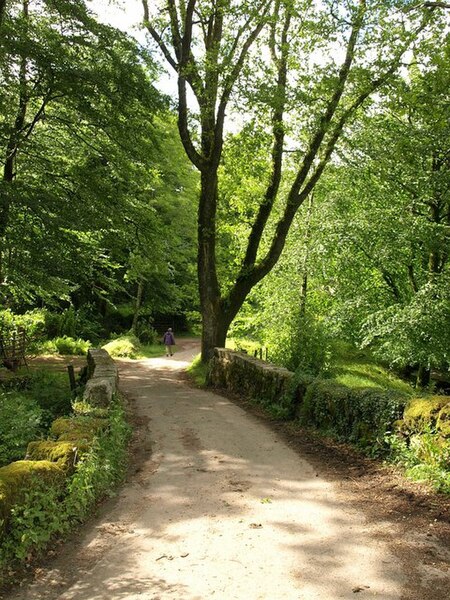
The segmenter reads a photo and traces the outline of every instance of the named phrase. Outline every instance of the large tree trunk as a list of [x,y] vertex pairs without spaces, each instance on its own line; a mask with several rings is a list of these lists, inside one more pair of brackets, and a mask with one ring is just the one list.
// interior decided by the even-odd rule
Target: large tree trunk
[[6,10],[6,0],[0,0],[0,27],[1,27],[4,17]]
[[[19,137],[25,123],[28,103],[27,84],[27,79],[26,75],[27,67],[27,59],[23,56],[20,61],[19,76],[19,91],[18,107],[14,124],[11,129],[7,146],[3,172],[3,180],[7,185],[7,192],[2,194],[0,201],[0,283],[3,283],[5,276],[3,262],[3,258],[6,234],[8,227],[10,218],[11,192],[10,186],[14,181],[16,174],[16,159],[18,151],[19,141]],[[23,16],[28,19],[29,0],[23,0]],[[2,11],[4,11],[6,2],[0,3],[0,20],[2,17]]]
[[203,327],[202,338],[202,359],[205,363],[212,357],[214,346],[224,346],[229,324],[225,324],[221,301],[220,288],[217,277],[215,252],[216,242],[215,225],[217,201],[217,168],[211,167],[201,172],[201,186],[198,217],[198,280]]
[[230,324],[221,310],[220,309],[215,312],[214,310],[207,311],[203,310],[202,313],[202,361],[205,362],[212,358],[214,349],[216,347],[225,347],[225,345],[228,329]]
[[303,244],[304,248],[304,254],[300,270],[301,276],[300,301],[300,314],[305,317],[306,311],[306,306],[308,287],[308,267],[310,250],[311,232],[311,226],[314,196],[314,192],[312,192],[309,197],[306,219],[306,226],[304,242]]

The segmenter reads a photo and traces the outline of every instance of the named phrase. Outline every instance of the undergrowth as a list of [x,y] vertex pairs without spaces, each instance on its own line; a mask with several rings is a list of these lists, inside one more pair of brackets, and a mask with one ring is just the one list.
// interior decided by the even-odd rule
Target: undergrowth
[[127,445],[130,435],[130,428],[126,421],[123,407],[120,401],[116,400],[109,413],[109,429],[96,438],[90,450],[83,455],[77,464],[74,474],[66,480],[65,487],[45,485],[38,481],[26,493],[21,503],[13,507],[10,520],[0,547],[0,573],[11,571],[14,564],[45,548],[53,537],[66,534],[75,523],[83,521],[101,499],[113,494],[115,488],[125,475],[127,452]]
[[38,371],[32,372],[23,377],[10,381],[8,389],[0,389],[0,466],[23,458],[28,442],[46,434],[52,421],[58,417],[69,414],[71,410],[71,395],[67,375],[63,373],[57,373],[42,369]]
[[142,359],[163,356],[165,352],[164,346],[162,344],[154,343],[142,344],[137,337],[131,334],[122,335],[106,343],[102,346],[112,357],[119,358]]

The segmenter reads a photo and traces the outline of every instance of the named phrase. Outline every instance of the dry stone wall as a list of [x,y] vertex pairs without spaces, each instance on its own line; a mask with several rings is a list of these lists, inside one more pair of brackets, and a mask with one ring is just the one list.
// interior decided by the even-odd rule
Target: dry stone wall
[[83,397],[86,402],[93,406],[103,408],[107,408],[111,402],[118,385],[118,370],[113,360],[105,349],[89,349],[87,358],[88,366],[88,378]]
[[286,369],[260,360],[242,353],[222,348],[216,348],[211,363],[207,382],[209,386],[228,390],[239,395],[264,402],[276,403],[282,399],[284,395],[288,393],[294,374]]
[[[25,459],[0,468],[0,546],[2,541],[2,535],[6,530],[11,507],[21,501],[37,479],[48,481],[50,485],[60,485],[73,471],[76,460],[83,452],[87,451],[96,435],[107,430],[109,424],[106,409],[104,418],[75,415],[59,418],[53,422],[50,433],[53,439],[30,442]],[[118,370],[113,360],[105,350],[89,349],[88,354],[88,379],[83,398],[90,406],[105,409],[110,407],[118,385]]]

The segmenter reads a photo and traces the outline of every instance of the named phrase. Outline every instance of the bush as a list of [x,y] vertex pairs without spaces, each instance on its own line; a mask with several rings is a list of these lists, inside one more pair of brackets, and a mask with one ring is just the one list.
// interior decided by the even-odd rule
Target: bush
[[45,433],[54,419],[70,413],[72,409],[71,404],[71,395],[67,376],[63,374],[42,370],[30,374],[14,383],[15,389],[0,392],[0,465],[23,458],[28,442]]
[[36,400],[21,393],[11,391],[9,392],[0,392],[0,466],[6,465],[11,462],[20,459],[24,457],[28,442],[37,437],[42,429],[43,412]]
[[292,318],[292,324],[279,332],[273,332],[267,342],[271,349],[271,359],[292,371],[298,370],[316,376],[326,371],[329,365],[331,343],[321,323],[311,315],[296,314]]
[[91,346],[91,342],[80,339],[76,339],[66,336],[62,336],[64,337],[59,337],[54,340],[53,341],[55,345],[57,352],[62,355],[86,355],[88,350]]
[[45,370],[41,370],[31,373],[26,382],[23,394],[36,402],[42,410],[42,426],[46,431],[50,426],[51,422],[58,417],[69,414],[72,410],[71,401],[71,394],[68,377],[65,373],[57,373]]
[[141,319],[138,323],[136,331],[136,335],[139,341],[143,344],[149,344],[147,345],[155,344],[159,341],[159,336],[155,329],[153,328],[151,320],[147,320]]
[[[10,516],[7,530],[0,547],[0,569],[6,570],[12,561],[24,559],[31,551],[44,548],[55,534],[64,534],[69,530],[73,522],[83,520],[99,500],[111,494],[117,483],[121,481],[125,473],[127,453],[127,445],[130,435],[130,429],[126,422],[123,407],[117,399],[111,408],[108,429],[99,434],[88,451],[84,453],[76,466],[74,474],[67,479],[64,487],[39,480],[27,488],[9,512]],[[37,463],[22,461],[28,464],[48,464],[52,466],[52,472],[59,469],[55,464],[44,461]]]
[[21,315],[13,313],[10,309],[0,310],[0,326],[2,330],[6,335],[11,334],[19,328],[24,328],[29,338],[37,338],[42,337],[45,333],[45,329],[46,311],[41,309],[37,309],[20,314]]
[[429,482],[438,491],[450,494],[450,441],[434,432],[430,431],[413,435],[409,438],[401,434],[389,432],[386,436],[385,441],[390,452],[390,460],[404,468],[407,477],[416,481]]
[[40,352],[46,354],[74,355],[78,355],[82,356],[86,355],[88,350],[91,346],[91,342],[64,336],[44,341],[40,346]]
[[45,314],[45,329],[46,337],[50,339],[62,337],[79,338],[98,342],[102,333],[102,327],[98,318],[97,312],[94,305],[88,304],[82,306],[78,311],[71,307],[61,312],[53,312],[47,311]]
[[114,357],[131,358],[135,358],[139,355],[140,345],[139,341],[134,335],[128,335],[124,336],[121,336],[113,340],[102,346],[102,348],[108,352],[110,356]]
[[10,510],[14,507],[14,505],[23,501],[24,496],[40,482],[45,483],[45,487],[57,486],[60,491],[65,477],[63,470],[56,464],[49,461],[35,461],[21,460],[0,468],[0,518],[1,524],[0,531],[5,530],[8,526]]

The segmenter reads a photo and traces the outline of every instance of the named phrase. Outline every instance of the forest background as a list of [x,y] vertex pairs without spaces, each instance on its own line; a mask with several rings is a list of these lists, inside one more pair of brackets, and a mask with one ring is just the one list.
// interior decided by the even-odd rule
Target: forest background
[[[165,326],[202,334],[203,358],[209,358],[213,346],[226,341],[249,352],[264,346],[270,360],[312,377],[333,375],[353,360],[352,385],[376,385],[382,369],[387,382],[395,373],[421,388],[448,390],[450,335],[449,258],[450,216],[449,137],[450,41],[447,3],[400,1],[217,1],[142,3],[140,40],[100,21],[83,0],[26,0],[0,2],[0,142],[3,170],[0,185],[0,297],[3,334],[24,326],[37,351],[84,352],[89,345],[107,344],[115,355],[138,356],[144,345],[156,345]],[[161,92],[164,60],[176,74],[176,99]]]

